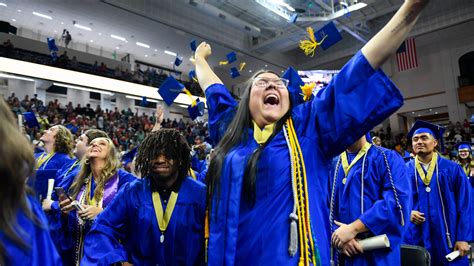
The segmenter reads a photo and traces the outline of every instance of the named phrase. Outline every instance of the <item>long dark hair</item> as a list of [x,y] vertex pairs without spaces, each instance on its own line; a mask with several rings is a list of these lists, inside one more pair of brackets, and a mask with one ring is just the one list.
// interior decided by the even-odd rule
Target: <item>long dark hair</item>
[[191,165],[191,158],[190,154],[191,150],[184,136],[175,129],[167,129],[163,128],[148,134],[139,147],[136,162],[136,169],[144,178],[148,178],[151,176],[153,167],[153,162],[159,155],[163,155],[168,159],[172,159],[177,163],[178,169],[178,182],[180,182],[186,177]]
[[[206,181],[208,185],[208,198],[209,210],[211,206],[213,194],[217,192],[217,200],[219,200],[220,194],[220,187],[221,183],[220,178],[225,158],[230,151],[238,145],[248,141],[249,130],[252,126],[252,120],[249,109],[249,103],[252,83],[255,78],[264,73],[270,73],[279,75],[271,71],[260,70],[246,82],[246,89],[243,94],[240,102],[235,113],[235,115],[228,127],[225,134],[216,147],[206,176]],[[253,204],[255,201],[256,191],[255,189],[256,185],[257,163],[260,155],[263,150],[272,139],[277,134],[281,131],[283,125],[290,114],[291,104],[289,110],[277,123],[272,134],[266,142],[255,150],[249,158],[245,171],[242,190],[243,196]]]
[[[0,146],[0,179],[2,184],[0,187],[0,232],[4,233],[6,237],[21,248],[28,251],[31,247],[23,240],[29,238],[24,233],[21,228],[18,228],[16,219],[18,211],[21,211],[38,226],[41,222],[33,213],[29,207],[27,199],[27,194],[32,193],[25,184],[28,177],[33,175],[35,167],[35,161],[31,145],[18,129],[12,112],[3,99],[0,99],[0,136],[2,143]],[[4,264],[7,257],[5,246],[0,241],[0,265]]]

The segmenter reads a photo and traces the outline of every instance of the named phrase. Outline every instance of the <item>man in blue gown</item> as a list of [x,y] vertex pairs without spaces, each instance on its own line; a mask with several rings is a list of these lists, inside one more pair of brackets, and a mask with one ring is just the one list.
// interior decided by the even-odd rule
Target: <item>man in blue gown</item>
[[[338,259],[339,265],[400,265],[400,245],[403,234],[406,230],[411,208],[411,185],[408,178],[404,161],[395,151],[376,146],[368,142],[365,135],[357,141],[338,157],[336,165],[332,169],[332,189],[330,205],[335,223],[341,226],[332,234],[333,248],[341,250]],[[390,247],[363,252],[358,240],[384,234],[388,236]]]
[[[416,155],[415,159],[407,163],[409,173],[413,189],[413,205],[408,230],[405,235],[404,241],[408,244],[423,246],[431,253],[432,265],[469,265],[466,256],[469,250],[468,242],[471,238],[471,221],[470,210],[471,202],[469,181],[459,165],[438,155],[435,148],[438,144],[438,139],[442,141],[444,128],[429,123],[418,119],[408,134],[408,138],[412,140],[413,150]],[[459,250],[462,256],[449,263],[445,256],[455,250]]]
[[145,177],[129,184],[120,192],[109,206],[97,219],[85,240],[84,255],[81,265],[108,265],[118,262],[129,262],[135,265],[200,265],[203,261],[205,204],[206,198],[206,186],[186,175],[190,166],[190,149],[184,137],[177,131],[173,129],[161,129],[147,136],[139,148],[136,163],[137,170]]

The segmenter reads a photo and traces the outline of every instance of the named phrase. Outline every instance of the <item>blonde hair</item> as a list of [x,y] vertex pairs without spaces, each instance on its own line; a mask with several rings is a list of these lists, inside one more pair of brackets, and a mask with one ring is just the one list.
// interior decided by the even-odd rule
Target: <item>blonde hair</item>
[[[108,146],[108,153],[105,159],[106,161],[105,165],[100,174],[100,176],[95,177],[96,187],[93,198],[98,202],[102,199],[103,195],[103,191],[105,184],[110,178],[116,174],[121,165],[120,158],[116,148],[113,143],[111,139],[103,137],[94,139],[94,140],[103,139],[107,140]],[[81,161],[81,169],[78,175],[77,175],[70,188],[69,191],[73,199],[75,199],[79,193],[80,189],[86,184],[92,181],[88,179],[92,172],[91,165],[87,156],[83,156],[85,157]]]
[[74,148],[74,140],[71,132],[65,127],[61,125],[55,125],[58,129],[56,134],[55,137],[54,147],[54,151],[67,154],[71,157],[72,157],[72,152]]

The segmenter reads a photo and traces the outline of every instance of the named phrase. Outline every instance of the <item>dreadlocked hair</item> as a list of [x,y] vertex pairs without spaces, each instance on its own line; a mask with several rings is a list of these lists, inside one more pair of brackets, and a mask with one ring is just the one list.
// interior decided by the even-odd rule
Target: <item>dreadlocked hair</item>
[[184,136],[174,129],[161,129],[150,133],[150,134],[144,139],[139,148],[136,160],[136,169],[140,172],[143,177],[150,177],[152,173],[153,163],[154,160],[161,155],[164,155],[167,159],[171,159],[175,161],[178,168],[178,180],[182,180],[186,177],[191,164],[191,158],[190,154],[191,150]]

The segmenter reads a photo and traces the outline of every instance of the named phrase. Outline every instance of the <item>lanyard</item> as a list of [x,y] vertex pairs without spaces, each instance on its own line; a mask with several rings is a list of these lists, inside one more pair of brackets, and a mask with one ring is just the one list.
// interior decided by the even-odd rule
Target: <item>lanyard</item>
[[37,158],[37,162],[36,166],[38,170],[42,165],[44,169],[49,161],[55,154],[55,152],[47,154],[47,156],[45,152],[44,151],[38,159]]
[[165,211],[163,211],[163,207],[160,196],[158,192],[153,192],[152,195],[152,199],[156,217],[159,228],[161,232],[160,240],[160,244],[164,242],[164,233],[166,230],[172,215],[173,211],[175,207],[178,196],[178,193],[172,191]]
[[363,148],[359,151],[357,155],[354,159],[349,165],[347,157],[347,152],[343,152],[341,155],[341,160],[345,176],[347,176],[350,170],[355,164],[359,160],[365,155],[372,145],[368,142],[364,144]]
[[426,186],[429,186],[430,183],[434,172],[434,170],[437,164],[438,154],[435,152],[433,155],[431,162],[429,166],[426,175],[418,159],[418,157],[415,157],[415,163],[416,169],[421,178],[423,182]]
[[89,181],[88,182],[81,201],[81,204],[85,204],[102,208],[103,196],[99,201],[98,203],[95,198],[94,196],[92,199],[90,198],[92,193],[92,174],[90,174],[88,178]]
[[81,162],[78,160],[76,160],[72,165],[65,173],[63,176],[65,177],[67,175],[71,172],[73,168],[79,164]]

